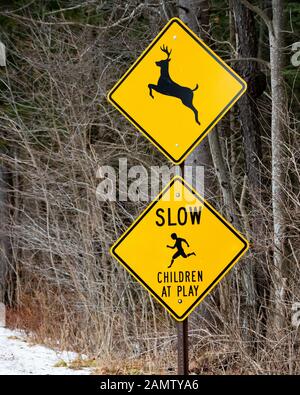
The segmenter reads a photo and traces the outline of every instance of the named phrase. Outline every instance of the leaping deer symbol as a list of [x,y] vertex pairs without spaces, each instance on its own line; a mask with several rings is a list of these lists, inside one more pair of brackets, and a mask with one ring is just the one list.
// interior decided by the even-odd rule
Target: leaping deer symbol
[[192,93],[198,89],[198,83],[194,89],[189,89],[191,88],[181,86],[172,80],[169,74],[169,69],[170,55],[172,51],[171,49],[169,52],[168,47],[163,46],[159,48],[167,55],[167,59],[155,62],[157,66],[161,68],[161,73],[157,85],[151,84],[148,85],[150,97],[154,98],[152,91],[153,90],[162,94],[179,98],[186,107],[190,108],[194,112],[195,118],[196,123],[200,125],[198,117],[198,113],[197,109],[193,105],[193,97],[194,93]]

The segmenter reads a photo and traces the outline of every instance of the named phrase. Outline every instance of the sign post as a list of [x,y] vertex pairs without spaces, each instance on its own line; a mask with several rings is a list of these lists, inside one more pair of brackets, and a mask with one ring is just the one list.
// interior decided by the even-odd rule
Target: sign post
[[[177,351],[178,357],[177,355],[178,364],[177,371],[178,375],[189,375],[189,350],[188,327],[188,318],[187,318],[181,322],[177,322]],[[185,177],[184,170],[184,162],[180,164],[181,174],[183,178]]]
[[184,321],[180,322],[177,323],[178,348],[178,375],[188,375],[189,373],[189,357],[188,346],[189,348],[188,341],[188,319],[187,317]]

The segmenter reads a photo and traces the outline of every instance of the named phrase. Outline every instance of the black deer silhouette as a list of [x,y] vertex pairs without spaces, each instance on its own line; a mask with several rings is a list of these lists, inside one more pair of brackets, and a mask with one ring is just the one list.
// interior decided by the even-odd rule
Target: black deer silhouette
[[198,113],[197,109],[193,105],[193,97],[194,93],[192,93],[198,89],[198,83],[194,89],[189,89],[191,88],[181,86],[172,80],[169,74],[169,69],[170,55],[172,51],[171,49],[169,52],[168,47],[163,46],[159,48],[167,55],[167,59],[155,62],[157,66],[161,68],[161,73],[157,85],[151,84],[148,85],[150,96],[154,98],[152,91],[152,89],[162,94],[179,98],[186,107],[190,108],[194,112],[195,118],[196,123],[200,125],[198,117]]

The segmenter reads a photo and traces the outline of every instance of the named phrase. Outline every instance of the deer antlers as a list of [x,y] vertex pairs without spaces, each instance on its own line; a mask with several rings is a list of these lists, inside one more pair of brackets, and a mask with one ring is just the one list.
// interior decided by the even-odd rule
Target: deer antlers
[[166,58],[169,59],[170,55],[172,51],[172,50],[169,51],[167,46],[162,45],[164,46],[160,47],[160,48],[162,51],[162,52],[166,53],[168,57]]

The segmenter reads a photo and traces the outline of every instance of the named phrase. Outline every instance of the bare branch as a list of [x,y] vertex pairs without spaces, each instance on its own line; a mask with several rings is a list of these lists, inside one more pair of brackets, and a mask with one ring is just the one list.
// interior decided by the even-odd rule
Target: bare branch
[[93,1],[88,1],[84,3],[75,5],[75,6],[70,7],[66,8],[63,8],[49,12],[45,13],[45,16],[52,15],[59,13],[63,13],[64,12],[73,10],[81,8],[92,4],[96,2],[92,0]]
[[271,20],[263,10],[259,7],[252,4],[247,0],[240,0],[242,4],[248,8],[262,18],[268,28],[272,33],[273,35],[273,24]]
[[247,58],[234,58],[226,59],[224,60],[228,63],[231,63],[243,61],[255,61],[264,65],[270,69],[270,62],[266,61],[265,60],[254,57],[251,57]]
[[102,30],[106,30],[117,26],[127,21],[132,19],[145,7],[145,3],[141,3],[127,16],[118,20],[110,25],[102,26],[93,25],[86,23],[82,23],[69,21],[59,22],[50,22],[39,20],[18,15],[13,13],[7,12],[0,12],[0,15],[3,16],[22,21],[27,22],[35,23],[47,26],[71,26],[86,27],[94,29]]

